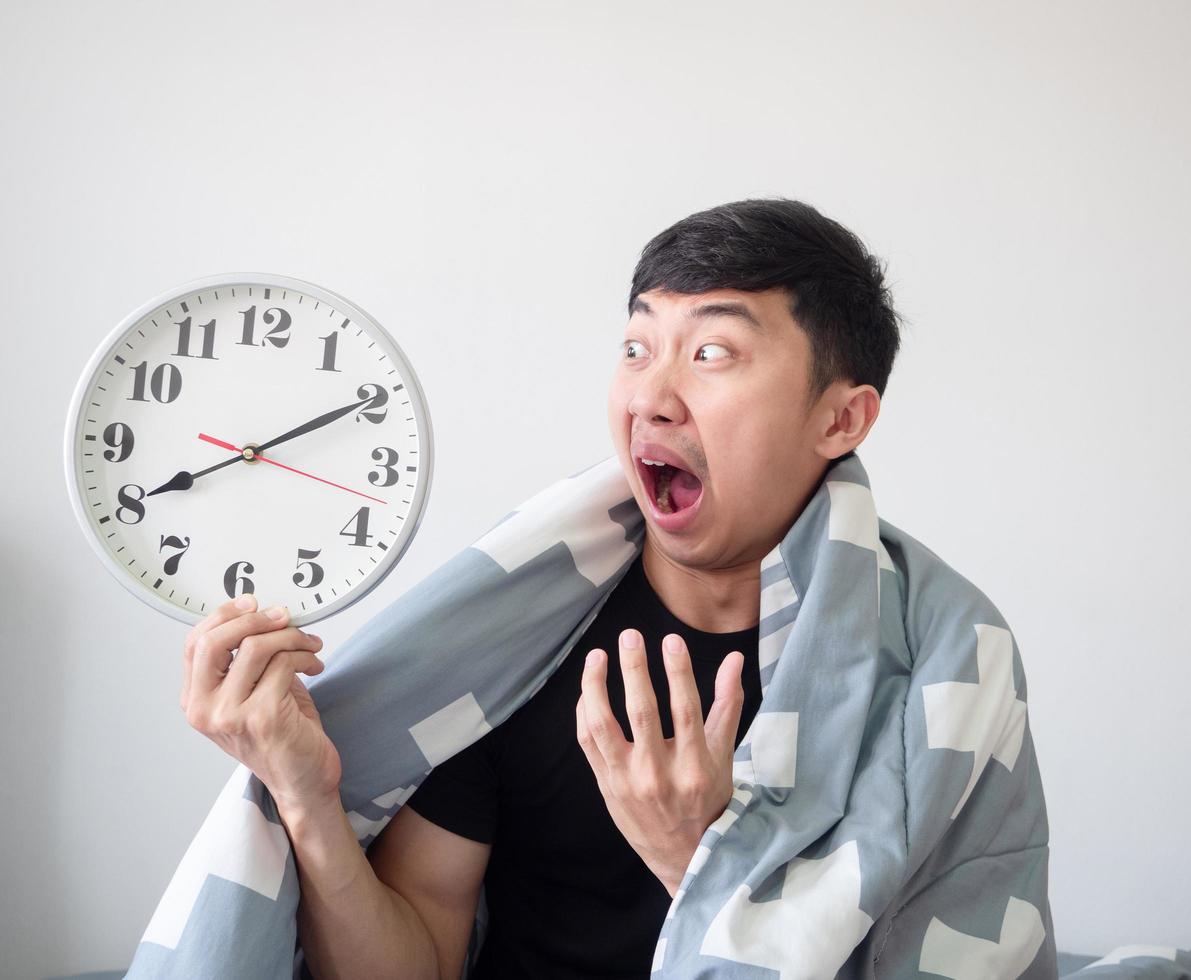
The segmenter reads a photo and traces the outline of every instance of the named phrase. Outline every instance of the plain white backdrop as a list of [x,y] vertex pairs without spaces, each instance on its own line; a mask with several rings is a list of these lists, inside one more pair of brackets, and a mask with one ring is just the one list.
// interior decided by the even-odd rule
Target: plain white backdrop
[[991,596],[1021,647],[1051,827],[1051,896],[1058,948],[1098,954],[1124,942],[1191,946],[1188,609],[1191,199],[1191,6],[1184,2],[792,3],[411,4],[407,3],[8,3],[0,10],[0,231],[5,477],[1,485],[0,976],[25,978],[126,965],[178,861],[236,763],[187,725],[178,704],[185,627],[138,602],[102,569],[70,513],[59,448],[68,401],[90,353],[126,312],[175,283],[237,269],[302,277],[344,295],[381,320],[412,361],[427,393],[437,443],[433,490],[421,531],[398,568],[365,601],[319,626],[327,659],[365,621],[544,485],[611,453],[604,406],[635,258],[651,235],[695,210],[751,196],[801,198],[853,229],[884,260],[907,331],[876,425],[860,449],[881,515],[919,539]]

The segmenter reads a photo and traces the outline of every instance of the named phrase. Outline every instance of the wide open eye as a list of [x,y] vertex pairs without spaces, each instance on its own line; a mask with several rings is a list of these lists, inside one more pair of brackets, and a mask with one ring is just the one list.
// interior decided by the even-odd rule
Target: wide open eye
[[[713,343],[700,345],[699,351],[708,348],[715,348],[717,347],[722,350],[727,351],[727,348],[722,345]],[[726,358],[721,357],[719,358],[712,358],[709,360],[721,360]],[[730,353],[726,356],[731,357]]]
[[643,345],[639,341],[633,340],[627,340],[621,343],[622,356],[628,359],[640,359],[640,355],[636,355],[631,357],[626,356],[632,345],[637,345],[644,349]]

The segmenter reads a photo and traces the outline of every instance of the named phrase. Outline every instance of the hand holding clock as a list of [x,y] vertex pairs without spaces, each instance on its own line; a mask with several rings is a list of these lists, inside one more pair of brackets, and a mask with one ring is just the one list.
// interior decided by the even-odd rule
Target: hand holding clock
[[282,813],[337,796],[343,769],[338,751],[325,733],[313,699],[295,673],[319,674],[325,665],[314,654],[322,645],[321,639],[296,627],[284,628],[290,619],[284,607],[258,613],[254,595],[247,594],[221,605],[192,629],[185,642],[183,681],[180,702],[188,723],[254,772],[267,787]]

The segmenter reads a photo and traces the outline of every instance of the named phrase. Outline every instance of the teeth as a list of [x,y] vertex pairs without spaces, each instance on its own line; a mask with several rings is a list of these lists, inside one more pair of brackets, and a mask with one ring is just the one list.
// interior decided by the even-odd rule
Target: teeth
[[642,457],[642,462],[649,465],[662,466],[667,465],[661,462],[649,459]]

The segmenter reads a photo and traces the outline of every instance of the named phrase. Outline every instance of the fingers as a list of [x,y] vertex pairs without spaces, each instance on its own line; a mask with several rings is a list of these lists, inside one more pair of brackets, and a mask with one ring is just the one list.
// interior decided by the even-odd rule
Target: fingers
[[209,630],[256,608],[256,598],[252,593],[246,593],[233,600],[228,601],[220,605],[207,616],[194,626],[188,635],[184,647],[184,657],[183,676],[180,703],[182,709],[186,710],[190,692],[194,650],[197,640]]
[[191,696],[209,696],[223,680],[223,675],[231,663],[233,650],[237,649],[248,636],[260,633],[265,633],[284,628],[288,623],[288,611],[281,608],[281,618],[274,618],[265,612],[248,612],[228,620],[200,635],[195,643],[191,675]]
[[715,687],[715,699],[709,711],[706,726],[706,737],[708,748],[716,758],[729,758],[733,755],[744,699],[742,676],[744,657],[740,651],[732,651],[722,661],[717,672]]
[[[312,653],[322,648],[321,639],[296,627],[289,627],[270,632],[250,635],[243,639],[231,667],[220,685],[216,696],[229,705],[237,706],[247,700],[261,681],[268,667],[281,651],[308,652]],[[288,669],[288,673],[292,675],[294,669]]]
[[606,795],[606,788],[608,775],[607,766],[595,743],[594,739],[587,724],[584,708],[584,700],[582,695],[576,703],[576,731],[578,741],[596,777],[599,788]]
[[287,649],[278,652],[271,656],[264,668],[259,680],[246,701],[245,707],[250,707],[255,704],[277,705],[289,691],[298,671],[313,674],[321,672],[325,665],[310,651],[295,649]]
[[670,706],[678,760],[693,767],[705,761],[708,746],[705,734],[702,704],[694,676],[689,652],[684,640],[679,634],[671,633],[663,638],[663,656],[670,692]]
[[581,680],[583,708],[586,727],[595,748],[608,766],[615,767],[622,766],[631,748],[624,736],[620,724],[614,716],[609,703],[606,683],[607,673],[607,656],[602,649],[596,648],[589,652]]
[[633,735],[633,744],[643,752],[660,757],[663,746],[660,721],[656,697],[651,679],[642,635],[636,629],[625,629],[619,635],[620,663],[625,692],[626,711]]

